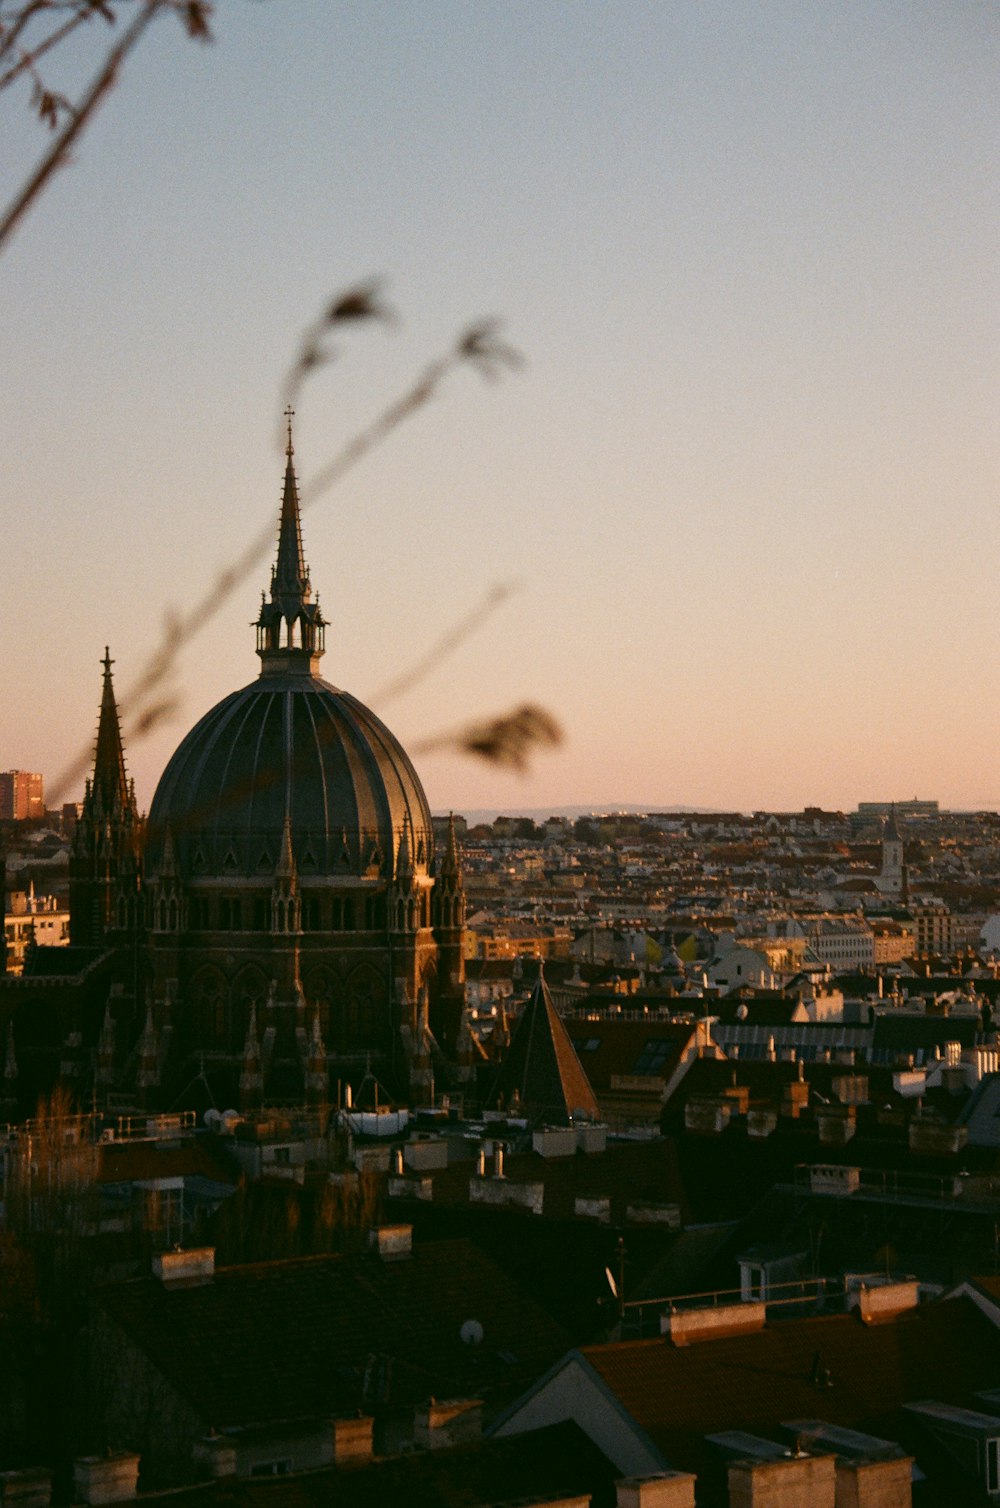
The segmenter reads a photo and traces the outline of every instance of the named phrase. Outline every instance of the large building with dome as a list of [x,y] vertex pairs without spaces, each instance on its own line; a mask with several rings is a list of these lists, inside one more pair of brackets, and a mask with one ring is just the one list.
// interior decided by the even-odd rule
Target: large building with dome
[[80,965],[88,954],[116,952],[119,963],[93,1055],[97,1083],[131,1078],[148,1104],[201,1079],[217,1101],[237,1097],[242,1109],[257,1103],[328,1099],[336,1079],[349,1082],[368,1070],[399,1093],[412,1092],[446,1074],[462,1044],[465,899],[453,824],[443,853],[436,854],[430,812],[418,775],[401,744],[370,709],[320,676],[326,624],[305,561],[290,427],[275,565],[255,623],[259,675],[206,713],[181,742],[158,782],[147,820],[140,819],[126,765],[107,651],[93,777],[88,781],[71,860],[71,946],[64,965]]

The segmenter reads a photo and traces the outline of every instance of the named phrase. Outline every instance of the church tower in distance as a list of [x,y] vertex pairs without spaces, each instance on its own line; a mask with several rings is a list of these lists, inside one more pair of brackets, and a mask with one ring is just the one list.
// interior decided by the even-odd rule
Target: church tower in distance
[[74,832],[70,861],[70,940],[73,945],[91,947],[123,942],[138,926],[141,834],[133,784],[127,777],[120,724],[111,671],[113,662],[106,647],[103,664],[103,683],[92,776],[86,782],[82,811]]

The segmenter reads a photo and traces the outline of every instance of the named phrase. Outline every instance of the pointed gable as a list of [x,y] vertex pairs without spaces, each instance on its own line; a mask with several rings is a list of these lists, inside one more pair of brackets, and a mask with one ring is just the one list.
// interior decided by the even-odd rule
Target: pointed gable
[[538,979],[530,999],[517,1024],[511,1043],[491,1092],[490,1101],[497,1104],[501,1098],[505,1107],[512,1110],[517,1102],[530,1120],[562,1122],[581,1114],[599,1117],[597,1100],[564,1025],[556,1010],[540,965]]

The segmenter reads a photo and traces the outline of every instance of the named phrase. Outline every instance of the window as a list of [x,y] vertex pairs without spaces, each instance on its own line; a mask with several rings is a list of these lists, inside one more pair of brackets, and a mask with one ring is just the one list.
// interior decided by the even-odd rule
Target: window
[[667,1060],[673,1054],[674,1046],[673,1041],[662,1039],[650,1039],[644,1046],[631,1072],[638,1076],[655,1076],[660,1074]]
[[220,929],[225,930],[237,931],[242,929],[241,900],[237,897],[221,897],[219,904],[219,915]]

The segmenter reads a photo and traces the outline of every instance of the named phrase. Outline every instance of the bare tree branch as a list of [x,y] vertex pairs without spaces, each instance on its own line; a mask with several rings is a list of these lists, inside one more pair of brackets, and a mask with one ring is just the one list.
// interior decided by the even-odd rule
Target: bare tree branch
[[[210,39],[208,23],[210,7],[206,0],[140,0],[139,8],[129,25],[109,52],[82,99],[74,106],[36,80],[35,102],[42,119],[55,128],[62,113],[69,117],[40,163],[11,201],[0,219],[0,251],[4,247],[24,216],[40,195],[57,169],[68,161],[70,150],[116,82],[122,64],[138,43],[151,21],[163,11],[173,11],[179,15],[189,36],[204,40]],[[107,4],[92,0],[85,9],[113,21],[115,16]],[[47,7],[29,5],[12,29],[17,35],[30,17]],[[12,44],[10,34],[4,40],[4,47],[8,52]],[[55,33],[41,47],[55,45]],[[29,56],[33,60],[38,54],[35,49]]]
[[[215,617],[234,592],[260,564],[266,561],[273,547],[274,523],[270,517],[242,552],[218,574],[189,610],[167,614],[159,642],[135,681],[118,701],[125,737],[141,737],[177,707],[177,694],[168,687],[182,650]],[[467,364],[482,372],[488,367],[512,367],[521,361],[517,353],[497,340],[495,321],[471,326],[445,354],[428,365],[411,386],[385,408],[373,423],[348,440],[339,453],[303,487],[299,501],[303,511],[340,483],[351,470],[429,400],[449,374]],[[409,673],[407,685],[429,672],[510,594],[511,586],[494,587],[484,603],[443,636]],[[65,794],[76,787],[90,765],[90,750],[86,750],[57,778],[53,800],[69,799]],[[363,296],[369,284],[330,303],[331,311]],[[391,696],[404,688],[398,683],[387,688]]]

